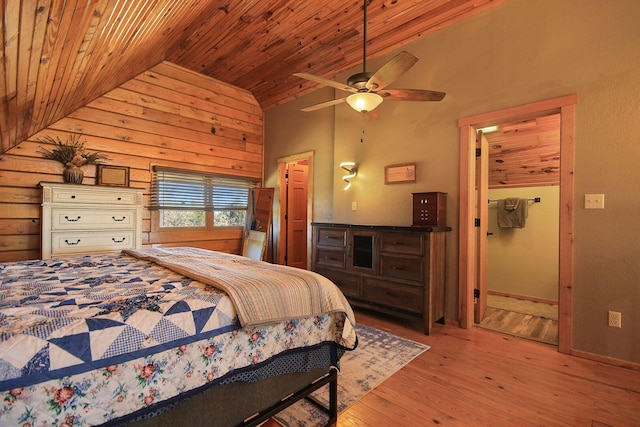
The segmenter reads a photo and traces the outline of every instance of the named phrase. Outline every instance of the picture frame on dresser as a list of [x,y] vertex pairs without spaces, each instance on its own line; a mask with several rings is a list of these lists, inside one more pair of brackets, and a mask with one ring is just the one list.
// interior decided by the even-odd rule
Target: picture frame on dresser
[[130,179],[130,168],[126,166],[115,166],[99,164],[97,166],[97,185],[104,186],[129,187]]

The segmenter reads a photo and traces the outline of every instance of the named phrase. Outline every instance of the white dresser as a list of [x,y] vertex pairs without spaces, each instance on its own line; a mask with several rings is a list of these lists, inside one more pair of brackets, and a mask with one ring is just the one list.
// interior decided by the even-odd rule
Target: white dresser
[[142,189],[41,182],[40,185],[43,190],[41,224],[41,259],[47,259],[53,257],[111,252],[118,252],[123,249],[140,248],[142,237]]

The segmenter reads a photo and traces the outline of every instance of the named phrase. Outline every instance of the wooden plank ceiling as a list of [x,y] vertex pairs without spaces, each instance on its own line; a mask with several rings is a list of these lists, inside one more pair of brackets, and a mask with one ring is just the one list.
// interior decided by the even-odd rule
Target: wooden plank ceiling
[[[47,126],[160,62],[166,60],[250,91],[265,110],[288,101],[317,88],[316,84],[294,77],[291,73],[303,71],[331,78],[338,73],[362,63],[363,0],[218,0],[3,0],[0,12],[2,42],[0,92],[0,155]],[[368,59],[379,56],[430,33],[499,4],[507,0],[368,0]]]
[[560,181],[560,113],[528,120],[510,123],[504,123],[499,126],[499,131],[486,134],[489,151],[489,188],[525,187],[559,185]]

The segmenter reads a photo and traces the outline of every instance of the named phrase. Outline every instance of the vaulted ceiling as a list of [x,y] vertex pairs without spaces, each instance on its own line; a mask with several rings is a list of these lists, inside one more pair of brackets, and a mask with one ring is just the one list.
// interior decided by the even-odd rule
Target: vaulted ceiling
[[[166,60],[250,91],[265,111],[315,89],[318,85],[293,76],[294,72],[307,72],[329,78],[362,63],[363,23],[363,0],[5,0],[0,11],[2,52],[0,59],[0,154],[80,107],[162,61]],[[374,58],[440,29],[501,3],[507,0],[368,0],[367,58]]]

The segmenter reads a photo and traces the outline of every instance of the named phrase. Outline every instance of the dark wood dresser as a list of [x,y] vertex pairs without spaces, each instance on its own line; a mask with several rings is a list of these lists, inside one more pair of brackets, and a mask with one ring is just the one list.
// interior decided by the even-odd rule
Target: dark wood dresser
[[313,223],[313,270],[329,278],[341,289],[352,305],[364,307],[382,312],[403,316],[422,317],[425,335],[430,333],[433,322],[444,320],[446,233],[452,229],[446,226],[436,227],[415,226],[409,227],[353,225],[347,224]]

